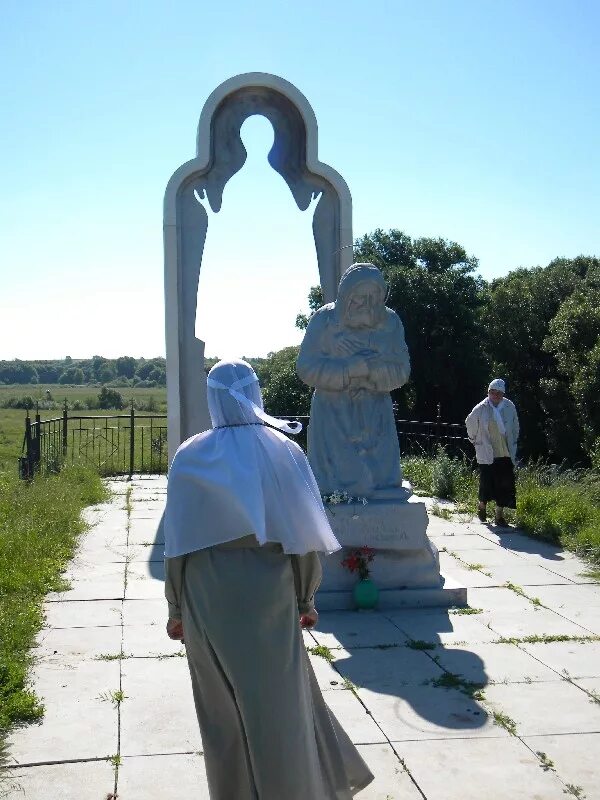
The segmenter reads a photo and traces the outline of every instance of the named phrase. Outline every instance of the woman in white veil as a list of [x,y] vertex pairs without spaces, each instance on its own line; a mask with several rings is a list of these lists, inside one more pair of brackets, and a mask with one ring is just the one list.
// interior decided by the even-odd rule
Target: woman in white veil
[[372,774],[322,698],[302,641],[301,627],[312,627],[318,619],[313,600],[322,575],[318,552],[329,553],[340,549],[324,512],[317,486],[303,451],[282,432],[297,433],[301,425],[277,420],[264,413],[258,380],[250,365],[242,360],[218,363],[208,375],[208,399],[213,428],[182,443],[170,469],[165,517],[165,549],[166,595],[169,607],[168,633],[171,637],[185,639],[195,704],[200,727],[211,800],[349,800],[373,780]]

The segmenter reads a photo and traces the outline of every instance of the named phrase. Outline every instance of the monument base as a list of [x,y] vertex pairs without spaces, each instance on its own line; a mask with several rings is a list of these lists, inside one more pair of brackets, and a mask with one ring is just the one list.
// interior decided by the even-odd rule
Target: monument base
[[[416,588],[398,589],[381,589],[377,609],[444,608],[467,606],[467,589],[445,575],[441,579],[443,587],[420,589]],[[327,590],[319,589],[316,598],[316,607],[320,611],[354,610],[355,606],[351,590]]]
[[371,499],[367,504],[357,503],[325,504],[326,512],[334,533],[343,549],[328,556],[322,556],[323,578],[317,597],[317,607],[326,610],[353,608],[352,590],[358,578],[357,574],[350,573],[341,563],[354,549],[367,546],[375,550],[375,557],[369,566],[371,578],[380,591],[379,608],[463,606],[467,603],[466,589],[441,576],[438,551],[427,535],[428,517],[424,503],[413,495],[404,500],[395,499]]

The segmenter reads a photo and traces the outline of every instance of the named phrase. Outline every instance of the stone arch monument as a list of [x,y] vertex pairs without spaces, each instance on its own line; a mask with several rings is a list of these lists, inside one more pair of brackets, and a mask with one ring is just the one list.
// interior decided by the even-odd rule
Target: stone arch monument
[[299,209],[306,210],[314,197],[320,195],[313,218],[313,229],[320,279],[326,303],[334,301],[341,275],[352,262],[352,204],[350,192],[344,180],[334,169],[318,160],[318,133],[316,117],[308,101],[296,87],[282,78],[266,73],[247,73],[229,79],[216,88],[204,105],[198,125],[196,157],[179,167],[168,182],[164,202],[165,304],[169,460],[182,440],[210,427],[206,395],[206,379],[204,369],[204,343],[195,337],[197,290],[209,218],[198,198],[206,199],[214,213],[221,209],[223,190],[228,181],[244,165],[247,154],[239,133],[243,122],[252,115],[262,115],[272,123],[275,139],[267,160],[285,180]]

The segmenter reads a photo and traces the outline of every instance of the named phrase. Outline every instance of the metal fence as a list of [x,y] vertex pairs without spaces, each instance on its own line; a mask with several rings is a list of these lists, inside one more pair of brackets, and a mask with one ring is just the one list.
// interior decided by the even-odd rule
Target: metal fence
[[457,456],[465,455],[469,457],[473,456],[473,448],[468,439],[465,424],[443,422],[439,419],[434,422],[428,422],[396,419],[396,426],[402,455],[432,455],[438,446],[442,446],[450,455]]
[[[38,473],[56,472],[65,464],[85,464],[93,466],[103,475],[166,474],[168,467],[168,456],[166,414],[138,414],[133,408],[127,413],[104,416],[84,415],[70,415],[66,407],[60,417],[42,420],[38,411],[32,419],[27,411],[22,455],[19,461],[20,476],[27,479]],[[444,446],[451,455],[472,454],[464,425],[443,422],[439,419],[434,422],[426,422],[396,419],[396,426],[402,455],[432,454],[439,444]],[[281,419],[302,421],[304,430],[295,439],[306,451],[309,416],[282,416]]]
[[166,415],[141,414],[132,409],[127,413],[103,416],[87,415],[70,415],[65,407],[61,416],[41,421],[39,411],[32,420],[27,412],[22,453],[19,463],[20,477],[31,478],[35,473],[57,472],[64,464],[83,464],[93,466],[103,475],[132,475],[136,473],[165,474],[168,467],[168,457]]

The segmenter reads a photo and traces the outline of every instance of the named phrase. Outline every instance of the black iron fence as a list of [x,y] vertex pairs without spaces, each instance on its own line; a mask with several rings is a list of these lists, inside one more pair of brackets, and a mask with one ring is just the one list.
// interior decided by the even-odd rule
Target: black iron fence
[[168,457],[166,415],[141,414],[133,408],[127,413],[102,416],[88,415],[70,415],[65,407],[61,416],[42,420],[38,411],[32,420],[27,412],[22,453],[19,463],[20,477],[31,478],[36,473],[56,472],[65,464],[86,464],[94,467],[103,475],[112,475],[141,473],[158,474],[166,473],[168,466]]
[[432,455],[439,445],[443,446],[450,455],[456,456],[465,455],[471,458],[474,454],[473,447],[469,441],[465,424],[448,423],[437,420],[433,422],[426,422],[396,419],[396,426],[402,455]]
[[[44,473],[58,471],[63,465],[76,463],[91,465],[104,475],[165,474],[168,468],[168,459],[166,415],[137,413],[133,408],[127,413],[103,416],[85,415],[70,415],[66,407],[60,417],[42,420],[38,411],[32,419],[27,411],[22,455],[19,462],[21,478],[31,478],[38,472]],[[395,419],[402,455],[432,454],[439,444],[443,446],[453,455],[472,454],[464,425],[443,422],[439,419],[434,422]],[[281,416],[287,420],[300,420],[303,424],[303,432],[294,439],[305,449],[309,416]]]

